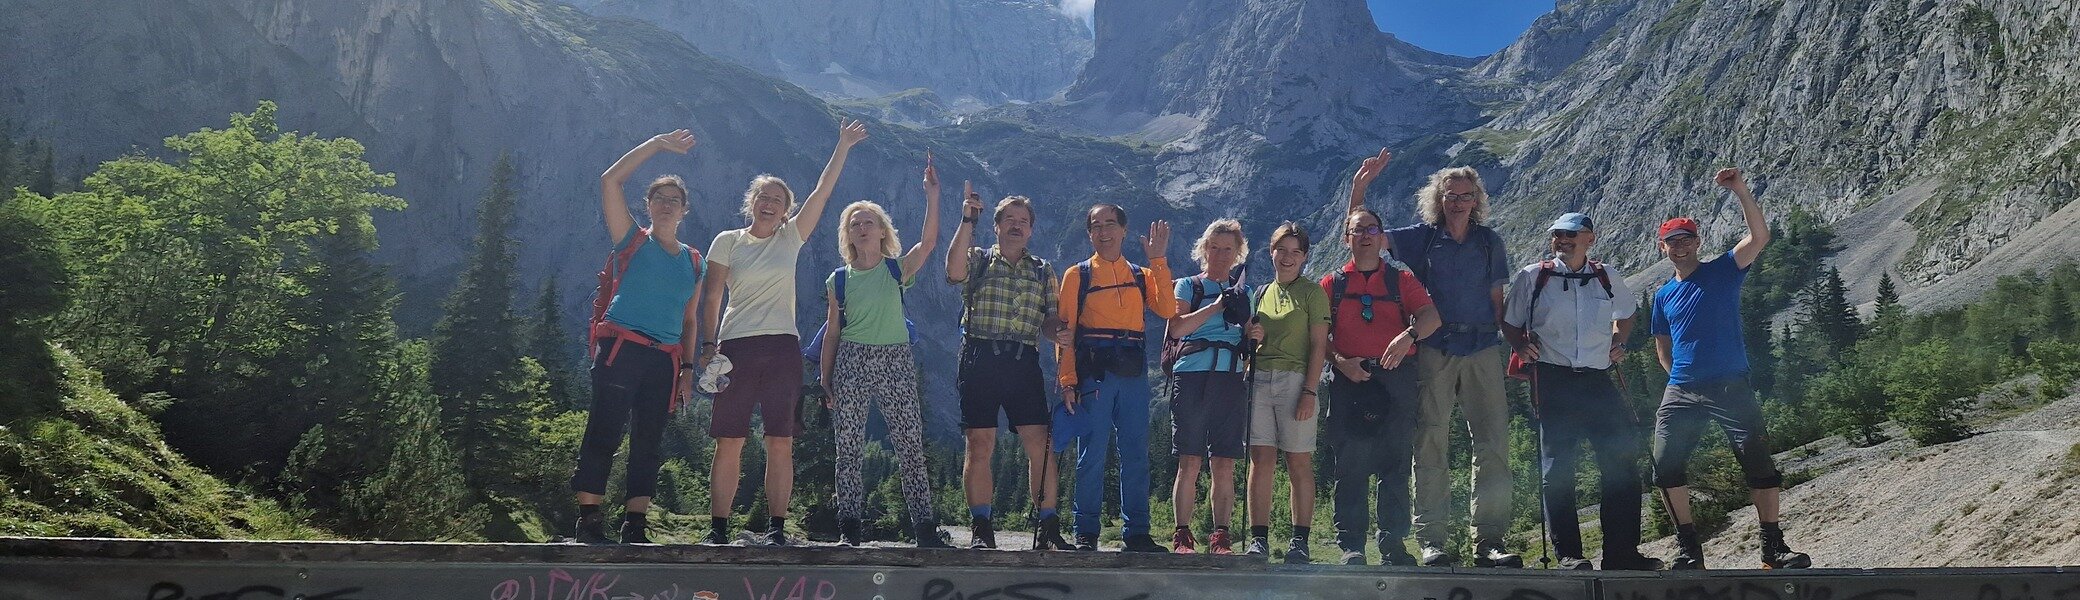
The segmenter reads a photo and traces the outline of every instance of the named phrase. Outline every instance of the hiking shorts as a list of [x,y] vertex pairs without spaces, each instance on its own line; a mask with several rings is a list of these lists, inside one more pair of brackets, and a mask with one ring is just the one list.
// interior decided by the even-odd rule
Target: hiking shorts
[[1001,412],[1012,427],[1049,424],[1050,417],[1046,382],[1039,363],[1039,351],[1032,344],[1012,341],[965,338],[961,350],[957,386],[960,399],[961,422],[964,429],[995,429]]
[[1667,386],[1655,417],[1652,453],[1656,487],[1671,488],[1687,485],[1686,467],[1708,423],[1717,423],[1725,435],[1751,489],[1781,488],[1782,478],[1775,465],[1766,439],[1764,414],[1746,378],[1744,374],[1710,381]]
[[1250,406],[1243,374],[1223,371],[1174,372],[1170,402],[1173,419],[1173,457],[1191,456],[1241,459],[1246,457],[1245,445],[1250,415]]
[[755,411],[761,417],[766,437],[795,437],[801,428],[798,418],[803,376],[803,363],[798,336],[775,334],[725,340],[720,345],[719,352],[731,360],[730,384],[715,396],[710,432],[713,438],[743,438],[749,436],[751,418]]
[[[1248,436],[1249,445],[1274,447],[1284,453],[1312,453],[1316,451],[1319,420],[1314,414],[1303,420],[1297,419],[1294,414],[1299,404],[1306,377],[1313,375],[1290,371],[1258,370],[1251,388],[1251,417]],[[1320,410],[1317,402],[1317,416]]]

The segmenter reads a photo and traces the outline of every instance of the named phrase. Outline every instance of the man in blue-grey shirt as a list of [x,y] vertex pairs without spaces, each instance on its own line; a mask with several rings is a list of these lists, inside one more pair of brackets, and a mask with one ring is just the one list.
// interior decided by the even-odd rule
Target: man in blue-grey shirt
[[1761,208],[1737,168],[1718,171],[1715,183],[1733,192],[1741,202],[1747,233],[1732,250],[1709,261],[1699,261],[1699,222],[1681,217],[1665,221],[1658,230],[1659,248],[1674,266],[1675,274],[1655,293],[1651,328],[1659,361],[1670,376],[1655,418],[1653,448],[1654,478],[1677,525],[1678,553],[1670,567],[1677,569],[1704,569],[1703,552],[1690,510],[1685,466],[1708,422],[1716,422],[1726,434],[1746,478],[1761,527],[1761,557],[1765,568],[1806,568],[1812,563],[1807,555],[1789,549],[1779,525],[1779,501],[1782,479],[1774,464],[1764,432],[1765,419],[1747,379],[1749,366],[1740,326],[1740,288],[1749,269],[1769,241],[1769,230]]
[[[1419,402],[1414,456],[1415,492],[1413,532],[1421,547],[1420,563],[1427,566],[1450,566],[1458,560],[1445,549],[1449,536],[1445,526],[1450,516],[1449,429],[1455,403],[1467,418],[1473,446],[1471,511],[1476,543],[1474,565],[1522,567],[1522,558],[1505,550],[1504,541],[1512,516],[1512,471],[1509,465],[1509,412],[1503,386],[1505,353],[1499,336],[1504,286],[1513,273],[1501,235],[1481,223],[1488,215],[1487,196],[1477,171],[1467,166],[1436,171],[1416,196],[1422,223],[1388,232],[1389,249],[1429,291],[1444,325],[1421,343],[1418,352]],[[1392,156],[1386,150],[1364,160],[1352,182],[1351,209],[1363,208],[1365,190]]]

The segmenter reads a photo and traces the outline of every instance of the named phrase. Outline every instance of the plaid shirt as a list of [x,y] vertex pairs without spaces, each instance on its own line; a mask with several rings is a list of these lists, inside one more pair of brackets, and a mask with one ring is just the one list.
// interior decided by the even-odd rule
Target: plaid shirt
[[1015,263],[992,248],[987,251],[981,248],[969,248],[968,253],[969,269],[966,275],[973,281],[954,281],[949,276],[948,283],[963,286],[965,309],[961,323],[967,336],[978,339],[1012,341],[1029,344],[1036,343],[1042,322],[1046,315],[1057,310],[1056,275],[1050,264],[1029,252]]

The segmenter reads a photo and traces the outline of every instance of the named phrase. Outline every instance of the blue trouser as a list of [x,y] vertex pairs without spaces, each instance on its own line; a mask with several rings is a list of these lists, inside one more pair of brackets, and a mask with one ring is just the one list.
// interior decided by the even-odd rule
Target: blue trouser
[[1120,452],[1120,498],[1124,536],[1147,535],[1150,531],[1149,433],[1151,392],[1147,378],[1106,375],[1103,379],[1083,382],[1078,386],[1079,403],[1074,414],[1068,414],[1061,406],[1055,409],[1055,448],[1062,449],[1071,438],[1078,443],[1073,503],[1074,531],[1079,535],[1098,535],[1106,464],[1112,436],[1116,431]]

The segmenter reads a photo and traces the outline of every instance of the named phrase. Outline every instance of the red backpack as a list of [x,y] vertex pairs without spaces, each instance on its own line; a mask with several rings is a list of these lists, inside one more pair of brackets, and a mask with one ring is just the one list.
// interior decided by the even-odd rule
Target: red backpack
[[[633,237],[625,247],[610,254],[598,277],[588,328],[589,340],[613,339],[614,343],[609,350],[605,365],[612,364],[622,344],[630,342],[664,351],[670,355],[674,370],[674,394],[677,389],[678,366],[684,359],[683,344],[662,344],[649,337],[606,320],[605,316],[633,256],[651,237],[649,228],[638,228],[632,233]],[[693,266],[696,283],[703,279],[703,257],[699,251],[687,245],[686,253]],[[588,343],[588,358],[597,358],[598,344]],[[675,397],[673,408],[677,408],[678,401]]]

